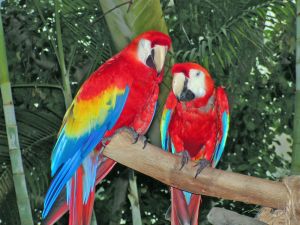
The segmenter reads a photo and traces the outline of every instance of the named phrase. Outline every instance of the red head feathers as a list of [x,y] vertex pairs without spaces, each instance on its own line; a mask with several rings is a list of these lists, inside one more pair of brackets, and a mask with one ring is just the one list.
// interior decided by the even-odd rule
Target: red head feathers
[[179,101],[187,101],[185,102],[194,101],[204,101],[210,97],[213,93],[214,89],[214,82],[207,70],[198,64],[194,63],[180,63],[174,65],[172,69],[173,82],[172,85],[173,91],[175,95]]

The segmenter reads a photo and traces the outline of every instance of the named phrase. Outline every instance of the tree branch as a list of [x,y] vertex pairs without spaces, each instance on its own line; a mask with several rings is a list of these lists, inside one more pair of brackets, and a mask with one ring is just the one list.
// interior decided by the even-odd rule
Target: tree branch
[[128,133],[122,133],[115,136],[110,143],[104,150],[104,155],[124,165],[154,178],[168,185],[194,193],[217,197],[232,200],[240,201],[252,204],[256,204],[273,208],[285,209],[289,203],[289,192],[283,183],[274,181],[267,180],[216,169],[210,168],[205,168],[197,178],[195,178],[196,170],[195,163],[191,161],[180,171],[181,162],[181,158],[166,152],[150,144],[148,144],[144,150],[142,141],[138,141],[136,144],[132,144],[132,139]]
[[255,218],[252,218],[247,216],[241,215],[237,213],[226,209],[215,207],[213,207],[207,216],[208,221],[212,224],[219,225],[228,225],[226,224],[235,225],[245,224],[250,225],[268,225],[265,223],[260,221]]

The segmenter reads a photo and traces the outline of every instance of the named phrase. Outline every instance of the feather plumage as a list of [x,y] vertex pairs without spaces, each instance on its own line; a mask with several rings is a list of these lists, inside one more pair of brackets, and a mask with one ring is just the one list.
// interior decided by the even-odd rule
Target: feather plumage
[[[220,87],[215,89],[214,83],[209,74],[204,68],[199,65],[192,63],[183,63],[181,64],[175,64],[172,70],[173,76],[180,75],[180,79],[174,80],[172,84],[176,86],[175,92],[171,91],[168,97],[163,111],[161,123],[161,143],[163,149],[178,154],[187,151],[191,159],[195,161],[205,159],[212,163],[212,166],[215,167],[219,161],[224,150],[229,127],[229,107],[226,93],[224,89]],[[197,225],[198,221],[199,208],[201,201],[201,196],[197,195],[181,190],[175,188],[171,188],[172,207],[171,220],[172,225],[182,224]],[[180,101],[180,92],[191,91],[186,89],[190,85],[194,90],[197,85],[185,84],[192,80],[197,80],[198,76],[202,76],[198,85],[203,89],[205,94],[198,97],[194,94],[194,98],[188,101]],[[186,83],[180,84],[181,81]]]
[[[141,135],[146,132],[152,120],[159,91],[159,84],[162,80],[162,73],[155,68],[138,58],[138,51],[140,40],[146,40],[152,43],[150,47],[162,54],[170,47],[171,40],[167,35],[154,31],[149,31],[137,37],[121,52],[106,62],[95,71],[81,87],[65,115],[52,156],[51,168],[53,179],[45,198],[43,215],[43,219],[51,224],[66,211],[66,203],[70,211],[69,225],[86,225],[90,223],[96,181],[100,182],[116,163],[111,160],[105,160],[101,151],[103,147],[102,141],[104,137],[110,137],[120,128],[125,126],[134,128]],[[61,201],[55,205],[57,198],[61,199],[63,190],[65,190],[65,202]],[[151,53],[151,49],[144,50]],[[53,205],[59,208],[52,209]],[[47,218],[48,214],[52,218]]]

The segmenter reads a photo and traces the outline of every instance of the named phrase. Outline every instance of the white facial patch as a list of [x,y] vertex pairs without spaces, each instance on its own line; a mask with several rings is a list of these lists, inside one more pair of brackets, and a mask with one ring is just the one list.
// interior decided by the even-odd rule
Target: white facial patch
[[200,71],[195,69],[191,69],[189,72],[189,80],[187,86],[188,89],[192,91],[195,95],[197,97],[202,97],[204,96],[206,92],[205,79],[205,75],[204,73]]
[[180,97],[182,91],[183,91],[185,79],[184,73],[180,72],[181,73],[175,73],[173,77],[172,85],[173,93],[176,95],[174,96]]
[[144,64],[146,64],[147,57],[150,55],[151,55],[151,43],[150,41],[145,39],[142,39],[139,41],[138,48],[137,52],[139,60]]

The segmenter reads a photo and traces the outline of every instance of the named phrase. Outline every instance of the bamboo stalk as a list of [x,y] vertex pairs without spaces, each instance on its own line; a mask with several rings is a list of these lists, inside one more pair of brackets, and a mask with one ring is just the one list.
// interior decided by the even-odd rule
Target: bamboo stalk
[[8,142],[10,158],[15,189],[20,219],[22,225],[33,225],[33,222],[30,204],[26,183],[22,160],[17,127],[14,108],[10,82],[9,79],[6,51],[5,45],[4,32],[2,23],[1,10],[0,13],[0,60],[1,64],[0,69],[0,78],[1,92],[3,101],[3,105]]
[[291,170],[292,174],[300,174],[300,0],[297,0],[297,4],[296,25],[296,83],[295,104],[295,113],[294,117],[293,136],[293,146],[292,159],[292,163]]
[[124,165],[154,178],[168,185],[194,193],[217,197],[225,199],[240,201],[251,204],[256,204],[273,208],[284,209],[288,204],[289,198],[289,194],[287,189],[283,183],[263,179],[211,168],[205,168],[196,179],[195,176],[197,168],[194,162],[189,161],[187,165],[181,170],[179,170],[181,166],[181,157],[168,153],[153,145],[149,144],[143,150],[143,142],[139,140],[137,144],[132,144],[132,139],[129,134],[125,133],[116,135],[104,151],[104,155]]
[[135,174],[133,170],[130,170],[129,173],[129,183],[128,198],[130,202],[132,214],[132,224],[135,225],[141,225],[142,223],[141,215],[140,210],[139,198],[136,178]]
[[70,84],[69,75],[67,72],[65,62],[63,47],[62,36],[60,19],[59,2],[58,0],[55,0],[55,19],[56,27],[57,41],[58,55],[58,59],[61,72],[62,81],[63,85],[65,102],[66,108],[68,108],[72,102],[72,97],[71,88]]

